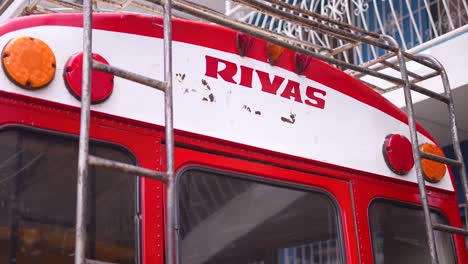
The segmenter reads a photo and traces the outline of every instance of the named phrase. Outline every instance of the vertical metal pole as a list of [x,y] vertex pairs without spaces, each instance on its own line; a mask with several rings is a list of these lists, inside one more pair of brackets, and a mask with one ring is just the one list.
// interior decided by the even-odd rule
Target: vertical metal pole
[[[417,56],[422,58],[432,63],[436,66],[440,68],[440,72],[445,92],[449,99],[448,108],[449,113],[450,117],[451,127],[451,133],[452,141],[454,152],[456,159],[463,164],[459,167],[459,172],[462,184],[462,188],[464,196],[465,203],[468,203],[468,180],[467,175],[466,168],[460,146],[458,133],[457,128],[457,122],[455,114],[454,102],[453,99],[449,81],[448,76],[442,64],[435,58],[429,55],[421,54]],[[464,207],[465,217],[465,228],[468,228],[468,207],[466,206]]]
[[166,264],[175,264],[174,259],[177,259],[174,254],[175,228],[175,221],[174,172],[174,140],[173,117],[173,103],[172,80],[172,0],[165,0],[163,8],[164,10],[164,16],[163,20],[164,24],[164,66],[165,70],[164,75],[164,80],[167,84],[165,94],[165,122],[166,144],[166,166],[168,178],[166,192],[166,206],[167,210],[166,214],[166,254],[165,256]]
[[[403,52],[400,48],[397,53],[398,60],[400,65],[401,75],[406,84],[403,87],[406,105],[408,119],[408,123],[410,130],[410,139],[411,137],[413,155],[415,163],[415,170],[423,209],[425,228],[429,249],[430,256],[432,264],[437,264],[438,262],[437,254],[435,245],[435,241],[427,196],[425,181],[422,173],[421,164],[421,156],[419,150],[419,146],[416,125],[414,117],[414,111],[411,93],[411,85],[409,81],[406,67],[406,63]],[[385,36],[385,38],[388,42],[396,47],[399,47],[398,43],[390,36]]]
[[75,264],[86,264],[86,244],[87,240],[86,227],[87,218],[86,214],[88,183],[88,162],[90,107],[90,96],[92,52],[92,0],[85,0],[83,4],[83,65],[82,86],[81,109],[80,131],[79,144],[77,183],[76,223],[75,244]]

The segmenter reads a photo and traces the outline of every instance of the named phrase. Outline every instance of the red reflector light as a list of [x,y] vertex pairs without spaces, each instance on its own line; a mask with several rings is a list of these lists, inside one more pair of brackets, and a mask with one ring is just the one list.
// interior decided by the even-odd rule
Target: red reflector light
[[[82,94],[82,69],[83,57],[81,52],[72,56],[67,62],[65,68],[64,77],[66,86],[72,95],[80,101]],[[94,70],[92,72],[92,78],[91,99],[91,103],[96,104],[105,101],[112,93],[114,84],[113,83],[114,75],[100,71]],[[103,57],[98,54],[93,54],[93,59],[102,63],[109,65],[109,63]]]
[[411,142],[403,135],[395,134],[391,134],[386,137],[383,147],[383,154],[386,162],[389,168],[395,173],[399,175],[405,175],[412,169],[414,165],[414,161]]

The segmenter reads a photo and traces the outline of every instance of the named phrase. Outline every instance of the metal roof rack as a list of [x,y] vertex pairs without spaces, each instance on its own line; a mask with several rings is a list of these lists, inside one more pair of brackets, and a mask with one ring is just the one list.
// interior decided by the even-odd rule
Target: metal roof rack
[[[335,43],[331,46],[318,41],[314,43],[276,32],[271,28],[260,28],[254,25],[240,21],[232,17],[213,10],[205,6],[184,0],[174,0],[173,9],[182,12],[175,15],[184,13],[240,31],[304,54],[327,62],[338,67],[381,93],[389,92],[402,87],[406,83],[403,79],[388,72],[389,68],[396,73],[401,72],[401,66],[397,58],[397,53],[401,50],[396,41],[391,40],[390,36],[380,35],[326,16],[318,14],[280,0],[231,0],[230,2],[238,4],[249,10],[255,10],[260,15],[264,15],[263,19],[273,18],[277,19],[267,23],[289,23],[288,27],[293,27],[322,36],[326,36],[328,43]],[[115,12],[138,13],[153,15],[162,15],[161,0],[95,0],[93,6],[93,12]],[[83,12],[82,0],[34,0],[24,7],[23,15],[50,13],[77,12]],[[448,101],[444,97],[422,87],[419,83],[439,75],[439,69],[432,64],[410,53],[402,51],[403,56],[406,62],[411,61],[420,65],[426,69],[424,74],[417,73],[407,70],[411,88],[428,96],[435,97],[442,101]],[[358,52],[363,45],[372,50],[374,54],[384,54],[372,60],[358,65],[350,59],[349,53]],[[376,78],[384,81],[374,81]]]
[[[166,225],[166,263],[177,263],[178,259],[174,248],[177,237],[175,218],[174,169],[174,145],[172,87],[172,9],[212,22],[225,26],[312,57],[322,60],[342,68],[355,77],[362,79],[368,75],[393,83],[393,87],[403,87],[408,115],[408,123],[410,132],[417,179],[424,215],[425,229],[432,264],[438,263],[434,234],[434,230],[438,230],[468,236],[468,230],[447,225],[435,224],[431,220],[424,176],[421,167],[422,158],[444,163],[459,168],[465,200],[468,200],[468,181],[458,138],[453,99],[447,75],[442,65],[433,57],[426,55],[413,55],[402,50],[392,37],[385,35],[379,35],[308,11],[278,0],[231,0],[248,8],[315,32],[326,35],[336,41],[336,45],[332,48],[305,42],[239,21],[204,6],[183,0],[154,0],[150,1],[134,0],[117,1],[113,0],[84,0],[84,9],[80,1],[52,0],[42,1],[36,0],[25,6],[23,12],[27,14],[60,11],[56,8],[67,8],[63,11],[83,10],[84,15],[83,40],[83,94],[82,99],[78,171],[77,212],[75,263],[82,264],[100,262],[86,259],[85,253],[86,237],[86,195],[88,166],[99,166],[139,175],[162,181],[167,184]],[[167,171],[163,173],[96,157],[88,153],[90,117],[90,75],[93,68],[157,88],[165,93],[166,167]],[[92,60],[92,15],[93,11],[108,12],[120,11],[132,13],[133,8],[141,8],[152,13],[160,13],[157,5],[164,6],[164,61],[165,69],[163,82],[152,79],[114,67],[104,67]],[[421,93],[447,104],[451,125],[451,133],[456,159],[450,159],[432,155],[422,152],[419,147],[411,90]],[[381,49],[385,51],[385,55],[359,66],[347,60],[339,59],[340,55],[359,45],[368,45],[373,49]],[[441,78],[445,93],[439,94],[418,85],[422,81],[437,76]],[[407,70],[407,62],[413,62],[430,69],[430,73],[421,75]],[[402,77],[396,77],[380,71],[388,67],[399,72]],[[382,93],[388,89],[372,85]]]

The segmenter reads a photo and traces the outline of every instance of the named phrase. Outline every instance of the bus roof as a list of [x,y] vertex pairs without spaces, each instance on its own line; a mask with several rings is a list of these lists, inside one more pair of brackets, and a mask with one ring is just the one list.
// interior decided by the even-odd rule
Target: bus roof
[[[173,23],[175,128],[181,130],[330,164],[415,183],[417,178],[413,170],[404,178],[388,169],[382,154],[382,144],[388,134],[399,134],[409,137],[406,114],[362,82],[323,62],[312,58],[301,57],[292,51],[269,46],[265,41],[247,36],[226,28],[197,22],[174,19]],[[149,76],[156,79],[162,79],[163,68],[162,57],[162,20],[157,17],[122,14],[99,14],[94,16],[94,52],[106,59],[111,65]],[[82,16],[78,14],[56,14],[52,15],[23,17],[0,24],[0,47],[4,47],[11,39],[20,36],[28,36],[40,39],[49,45],[57,58],[57,70],[55,78],[48,86],[36,91],[22,89],[12,84],[5,74],[0,74],[0,90],[72,106],[79,107],[79,101],[69,93],[62,75],[71,56],[81,51],[81,38]],[[164,116],[162,112],[163,96],[160,92],[116,77],[110,98],[92,107],[94,111],[158,125],[164,125]],[[428,184],[438,188],[453,191],[453,185],[449,176],[438,183]],[[421,143],[435,141],[422,127],[417,126]],[[277,60],[272,64],[271,53],[276,49]],[[240,57],[239,48],[244,54]],[[298,68],[304,69],[298,74]]]

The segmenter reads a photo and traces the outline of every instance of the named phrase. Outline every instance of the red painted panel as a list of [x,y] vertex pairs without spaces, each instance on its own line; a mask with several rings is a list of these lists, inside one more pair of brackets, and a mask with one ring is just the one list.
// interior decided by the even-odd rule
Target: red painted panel
[[353,207],[350,192],[350,187],[347,181],[291,170],[281,168],[269,165],[232,158],[181,148],[176,148],[175,153],[176,161],[175,166],[177,171],[187,166],[196,165],[230,171],[235,173],[248,174],[275,180],[306,185],[318,188],[326,191],[331,194],[338,204],[341,215],[344,241],[346,246],[346,252],[348,263],[359,263],[359,255],[358,253],[355,232],[355,227],[353,215]]
[[[402,185],[376,179],[353,179],[352,182],[353,195],[355,200],[355,210],[358,229],[359,241],[362,257],[362,263],[373,263],[371,235],[369,225],[368,212],[369,206],[374,199],[378,198],[382,198],[414,204],[420,204],[420,196],[417,188]],[[461,223],[455,194],[437,192],[430,189],[428,191],[430,207],[440,210],[448,219],[450,224],[454,226],[461,227]],[[459,258],[459,263],[468,263],[468,260],[463,237],[458,235],[454,235],[456,249],[456,253]]]
[[[176,148],[176,169],[191,164],[202,165],[226,170],[255,175],[262,177],[308,185],[323,189],[335,196],[339,204],[342,215],[349,263],[373,263],[367,213],[371,200],[379,196],[411,203],[419,203],[419,194],[415,184],[389,179],[338,167],[265,150],[259,150],[251,147],[187,133],[176,132],[176,140],[181,144],[207,149],[205,153],[185,148]],[[160,145],[162,133],[160,128],[115,117],[113,118],[94,113],[91,124],[91,137],[123,145],[132,151],[141,166],[158,170],[162,170],[164,147]],[[0,92],[0,125],[17,124],[77,135],[79,130],[79,114],[77,109],[25,97]],[[150,180],[142,180],[143,205],[143,255],[144,263],[163,263],[163,219],[164,207],[163,185]],[[431,188],[427,188],[431,206],[439,209],[446,214],[451,224],[461,226],[455,193]],[[460,236],[455,236],[457,251],[461,263],[468,263],[463,240]],[[224,156],[206,153],[214,151],[222,152]]]
[[[53,107],[50,103],[44,104],[38,104],[15,99],[4,94],[0,93],[0,127],[11,125],[21,125],[74,135],[78,135],[79,131],[79,113],[76,111],[69,111]],[[129,149],[136,158],[139,164],[144,167],[159,170],[160,158],[159,151],[161,147],[160,142],[160,132],[141,127],[123,123],[112,120],[93,116],[91,120],[90,135],[92,138],[121,145]],[[151,263],[154,264],[163,263],[163,237],[162,239],[163,223],[161,217],[163,212],[162,201],[162,184],[152,180],[142,179],[142,193],[144,198],[142,200],[143,246],[143,264]]]

